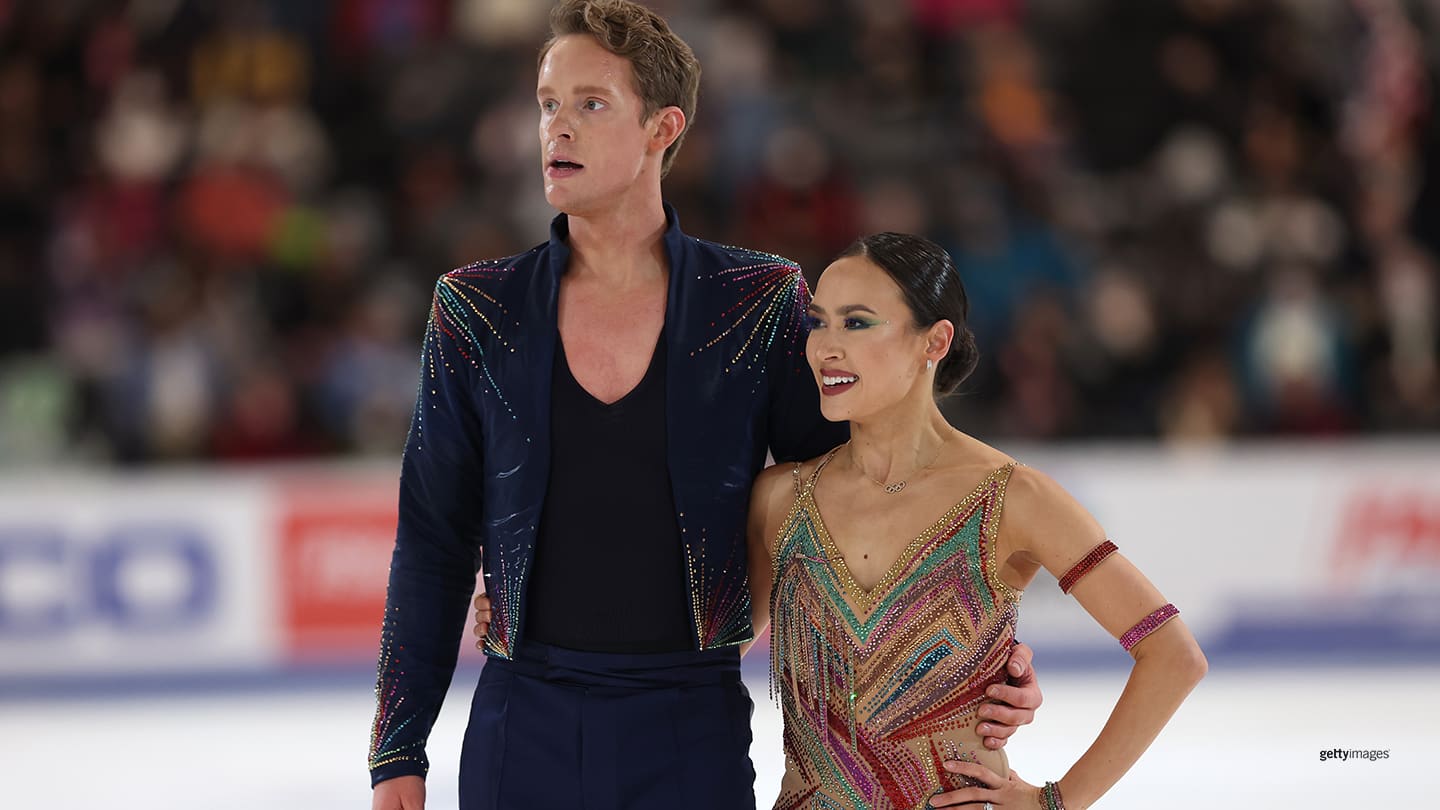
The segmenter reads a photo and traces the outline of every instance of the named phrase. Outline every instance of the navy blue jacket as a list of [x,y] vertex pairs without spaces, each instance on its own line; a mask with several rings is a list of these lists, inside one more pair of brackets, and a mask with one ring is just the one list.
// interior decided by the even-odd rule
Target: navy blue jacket
[[[422,353],[421,385],[402,463],[397,538],[390,571],[370,754],[372,782],[428,770],[424,746],[453,674],[478,570],[482,566],[494,613],[485,653],[510,658],[523,635],[526,591],[548,479],[551,370],[557,335],[557,291],[569,261],[568,219],[556,217],[549,242],[507,259],[480,262],[448,273],[437,282]],[[798,265],[779,257],[703,241],[681,233],[675,211],[667,205],[664,245],[671,266],[665,324],[668,355],[666,382],[669,470],[684,550],[694,648],[700,650],[739,644],[752,638],[745,538],[749,493],[769,451],[781,462],[817,456],[845,439],[846,426],[824,421],[804,352],[807,288]]]

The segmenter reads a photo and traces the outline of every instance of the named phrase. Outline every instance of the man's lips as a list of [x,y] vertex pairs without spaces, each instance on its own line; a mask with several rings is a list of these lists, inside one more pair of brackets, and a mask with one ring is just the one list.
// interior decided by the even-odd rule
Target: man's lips
[[551,160],[546,164],[545,173],[547,177],[561,178],[573,175],[584,169],[583,164],[564,158],[557,158]]

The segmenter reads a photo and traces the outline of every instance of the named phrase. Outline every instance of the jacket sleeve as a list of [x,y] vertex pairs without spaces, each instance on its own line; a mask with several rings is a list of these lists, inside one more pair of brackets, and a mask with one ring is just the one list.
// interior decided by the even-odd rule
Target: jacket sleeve
[[420,386],[402,461],[396,541],[390,568],[377,675],[377,704],[371,732],[369,763],[372,785],[400,775],[424,775],[429,767],[424,747],[454,672],[479,565],[482,516],[482,423],[477,409],[478,351],[459,298],[447,275],[437,283],[422,348]]
[[806,357],[808,330],[806,322],[810,293],[800,270],[797,266],[794,271],[794,308],[778,330],[769,359],[771,364],[768,438],[771,454],[778,463],[799,461],[819,456],[849,438],[848,423],[829,422],[821,415],[818,389]]

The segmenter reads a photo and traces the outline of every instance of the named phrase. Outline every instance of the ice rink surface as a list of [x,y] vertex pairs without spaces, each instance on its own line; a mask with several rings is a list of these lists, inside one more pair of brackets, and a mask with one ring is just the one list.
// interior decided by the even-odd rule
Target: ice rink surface
[[[20,700],[0,698],[0,771],[9,777],[1,806],[9,810],[355,810],[371,806],[364,760],[373,698],[361,679],[346,679],[332,686],[117,697],[73,697]],[[1431,807],[1440,785],[1440,666],[1357,669],[1293,665],[1280,668],[1215,668],[1141,762],[1097,807],[1122,809]],[[1010,745],[1011,765],[1030,782],[1058,777],[1096,735],[1123,684],[1124,671],[1047,673],[1040,664],[1046,702],[1038,721]],[[475,673],[459,676],[430,742],[429,810],[453,810],[460,739]],[[755,699],[757,796],[762,809],[774,798],[780,776],[779,712],[767,699],[766,683],[747,666],[747,682]],[[1388,750],[1386,760],[1321,761],[1322,749]]]

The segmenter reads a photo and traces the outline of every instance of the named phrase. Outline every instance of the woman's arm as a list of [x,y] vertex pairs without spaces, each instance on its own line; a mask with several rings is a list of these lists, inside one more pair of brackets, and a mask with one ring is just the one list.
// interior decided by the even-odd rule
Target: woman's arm
[[[1067,810],[1089,807],[1134,765],[1208,669],[1206,659],[1183,621],[1173,617],[1152,632],[1131,634],[1143,636],[1129,650],[1134,660],[1131,675],[1111,715],[1093,744],[1057,782]],[[1060,579],[1106,538],[1097,521],[1051,478],[1026,467],[1016,469],[1007,491],[1007,507],[1002,519],[998,549],[1019,571],[1042,566]],[[1167,602],[1156,587],[1128,560],[1114,552],[1076,580],[1070,593],[1117,640]],[[1036,788],[1014,779],[999,791],[978,790],[972,801],[995,801],[1004,795],[1013,805],[1019,793],[1038,799]]]
[[[1068,810],[1089,807],[1114,785],[1144,753],[1209,667],[1191,632],[1177,616],[1142,639],[1129,651],[1135,662],[1121,696],[1096,741],[1058,782]],[[1158,592],[1130,562],[1117,554],[1077,585],[1072,593],[1086,610],[1117,638],[1152,612],[1133,608],[1134,602],[1123,599],[1123,593],[1153,594],[1154,608],[1166,604]]]

